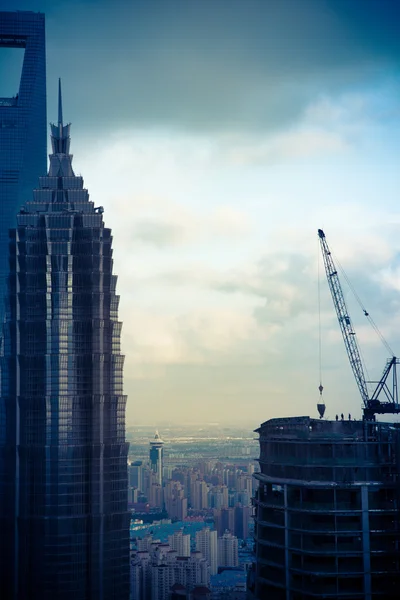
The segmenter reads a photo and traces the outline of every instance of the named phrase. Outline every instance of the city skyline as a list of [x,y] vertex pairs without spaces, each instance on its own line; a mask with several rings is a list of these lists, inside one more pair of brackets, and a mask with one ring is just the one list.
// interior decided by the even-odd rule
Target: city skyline
[[[75,123],[75,150],[88,187],[98,203],[105,206],[108,222],[119,241],[115,256],[124,325],[122,344],[126,360],[127,424],[193,421],[195,410],[199,422],[240,423],[246,406],[246,419],[256,427],[264,418],[292,414],[315,414],[318,397],[317,227],[324,227],[339,258],[371,314],[395,350],[400,347],[398,208],[397,204],[400,115],[399,96],[399,45],[395,25],[399,10],[393,2],[304,1],[299,11],[297,2],[228,2],[214,2],[212,9],[194,2],[161,2],[150,10],[146,2],[125,3],[89,2],[5,1],[3,10],[30,9],[46,12],[48,81],[63,77],[68,120]],[[322,308],[324,383],[328,417],[344,411],[360,417],[360,401],[343,346],[328,290],[322,279]],[[352,316],[372,377],[378,377],[386,356],[363,323],[363,317],[351,306]],[[49,85],[49,105],[54,106],[55,86]],[[7,75],[0,70],[0,81],[7,82]]]

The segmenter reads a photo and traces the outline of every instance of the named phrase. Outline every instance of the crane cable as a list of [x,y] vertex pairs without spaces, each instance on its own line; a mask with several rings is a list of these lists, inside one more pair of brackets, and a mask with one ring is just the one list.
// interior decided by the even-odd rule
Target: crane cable
[[318,246],[318,253],[317,251],[318,257],[318,316],[319,338],[319,379],[320,383],[318,388],[320,393],[321,399],[322,397],[323,388],[322,381],[322,343],[321,320],[321,292],[320,288],[321,284],[320,279],[320,268],[321,254],[319,250],[319,240],[317,240]]
[[342,266],[336,256],[335,257],[332,251],[331,253],[334,257],[335,262],[338,266],[346,282],[353,294],[364,314],[367,318],[370,324],[381,341],[392,357],[395,356],[393,351],[376,324],[365,307],[362,301],[348,277]]

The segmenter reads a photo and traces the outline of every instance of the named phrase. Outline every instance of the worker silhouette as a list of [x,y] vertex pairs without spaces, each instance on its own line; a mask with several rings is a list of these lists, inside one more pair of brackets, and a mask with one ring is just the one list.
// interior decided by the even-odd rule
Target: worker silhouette
[[345,414],[341,413],[341,418],[342,422],[344,419],[344,415]]
[[336,413],[336,421],[338,421],[338,415]]

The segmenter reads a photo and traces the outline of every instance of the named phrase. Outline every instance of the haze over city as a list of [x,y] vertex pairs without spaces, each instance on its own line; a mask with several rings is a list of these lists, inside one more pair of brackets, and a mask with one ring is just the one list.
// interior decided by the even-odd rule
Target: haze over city
[[[162,422],[244,422],[255,425],[272,416],[315,414],[318,397],[318,227],[324,228],[338,259],[395,352],[400,348],[398,158],[400,133],[398,5],[390,0],[342,0],[181,2],[167,1],[2,1],[2,10],[32,10],[46,12],[48,119],[54,122],[58,76],[63,79],[64,121],[70,122],[75,171],[82,174],[95,206],[104,206],[107,223],[113,230],[115,267],[123,326],[124,388],[128,395],[127,424]],[[360,399],[348,363],[325,278],[321,281],[323,366],[327,416],[344,411],[360,416]],[[371,377],[379,377],[387,353],[349,296],[349,306]],[[17,92],[19,52],[0,52],[0,97]]]

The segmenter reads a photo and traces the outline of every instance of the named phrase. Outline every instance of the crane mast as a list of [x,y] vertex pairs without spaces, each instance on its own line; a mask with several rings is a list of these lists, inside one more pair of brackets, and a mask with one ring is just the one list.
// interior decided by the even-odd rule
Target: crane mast
[[[376,384],[375,390],[370,398],[360,353],[358,347],[355,332],[348,311],[338,274],[323,230],[318,228],[318,234],[320,242],[328,284],[330,289],[339,324],[352,370],[364,405],[364,420],[375,420],[375,414],[394,413],[400,413],[400,406],[398,400],[397,375],[396,366],[399,361],[396,357],[392,356],[387,362],[381,378]],[[386,400],[382,402],[378,399],[381,394],[385,394]],[[389,375],[392,371],[391,386],[388,385]]]

